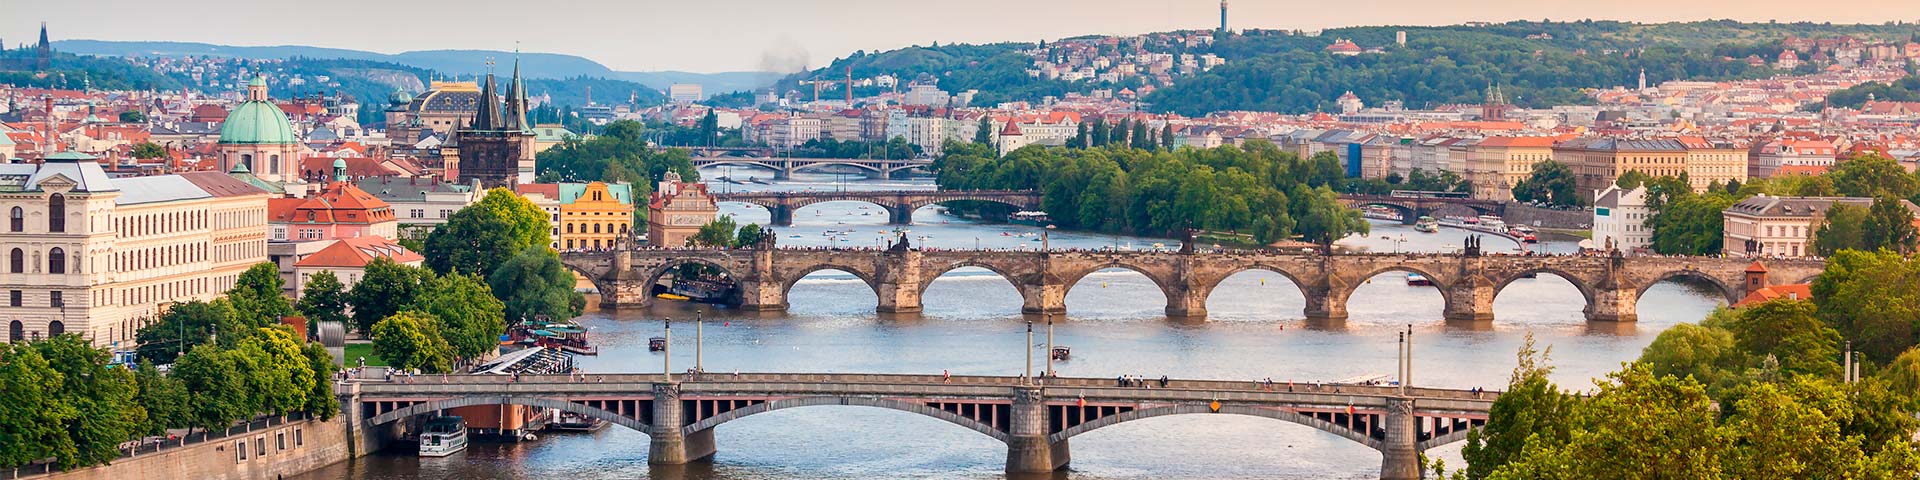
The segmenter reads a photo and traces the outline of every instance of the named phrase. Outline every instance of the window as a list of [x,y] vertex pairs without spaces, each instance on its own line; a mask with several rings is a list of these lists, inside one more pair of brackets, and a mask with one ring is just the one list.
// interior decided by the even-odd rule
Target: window
[[566,225],[566,233],[570,234],[574,233],[575,227],[574,229],[574,224],[570,223]]
[[24,273],[24,268],[25,256],[23,250],[16,248],[10,252],[10,267],[9,271],[12,273]]
[[65,224],[66,216],[64,195],[56,193],[49,197],[49,232],[65,232]]
[[280,174],[280,155],[272,155],[269,157],[270,165],[269,163],[270,174]]
[[10,231],[15,232],[24,232],[24,212],[23,208],[16,206],[11,209],[10,218]]
[[49,251],[49,273],[58,274],[62,274],[66,273],[66,258],[63,248],[55,247]]
[[304,446],[303,437],[303,429],[296,428],[294,431],[295,447]]
[[9,306],[14,307],[20,307],[23,303],[23,291],[19,290],[9,290]]
[[267,452],[265,445],[264,438],[255,438],[255,448],[257,455],[264,456]]
[[56,320],[49,323],[48,327],[49,331],[49,336],[58,336],[64,334],[64,322]]
[[238,454],[238,458],[243,461],[248,459],[247,450],[247,443],[245,440],[236,441],[236,450]]
[[62,291],[55,290],[50,292],[50,306],[56,308],[64,307],[64,300]]
[[[24,340],[24,327],[21,321],[15,320],[10,323],[8,342],[19,342]],[[13,292],[17,295],[18,291]]]
[[286,436],[285,431],[276,433],[276,446],[278,450],[283,450],[287,449]]

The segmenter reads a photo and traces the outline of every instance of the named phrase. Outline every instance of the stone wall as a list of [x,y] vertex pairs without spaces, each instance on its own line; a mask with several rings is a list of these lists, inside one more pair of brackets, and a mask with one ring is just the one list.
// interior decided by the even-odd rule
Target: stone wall
[[1509,203],[1506,208],[1503,220],[1510,224],[1562,229],[1591,229],[1593,220],[1593,212],[1589,210],[1556,210],[1534,207],[1518,203]]
[[[199,480],[271,480],[300,474],[349,459],[353,454],[346,428],[347,415],[340,415],[329,421],[307,420],[290,422],[171,450],[116,460],[112,464],[30,478],[58,480],[192,479]],[[243,441],[245,458],[240,458]]]

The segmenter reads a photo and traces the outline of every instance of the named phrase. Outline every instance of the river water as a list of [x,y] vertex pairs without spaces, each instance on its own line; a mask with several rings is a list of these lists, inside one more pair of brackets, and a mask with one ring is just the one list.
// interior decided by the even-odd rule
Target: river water
[[[1167,375],[1184,378],[1322,381],[1395,371],[1397,333],[1411,324],[1415,332],[1413,384],[1456,388],[1504,386],[1518,348],[1528,335],[1551,349],[1555,380],[1570,388],[1590,388],[1593,380],[1631,360],[1661,331],[1677,323],[1698,321],[1717,304],[1718,294],[1697,285],[1665,283],[1652,287],[1640,300],[1638,324],[1588,326],[1582,316],[1583,301],[1574,286],[1552,274],[1514,282],[1498,295],[1492,324],[1458,325],[1442,321],[1442,298],[1434,288],[1406,286],[1403,273],[1381,273],[1353,295],[1344,325],[1309,325],[1300,292],[1284,276],[1264,271],[1246,271],[1226,280],[1210,297],[1207,322],[1174,321],[1163,316],[1165,298],[1146,276],[1120,269],[1092,274],[1069,291],[1066,316],[1055,319],[1055,343],[1073,347],[1073,359],[1053,366],[1063,376]],[[984,269],[959,269],[936,280],[925,294],[923,314],[877,316],[875,295],[860,280],[839,271],[818,272],[794,286],[786,313],[750,313],[665,301],[648,311],[590,312],[580,320],[603,353],[580,362],[594,372],[653,372],[662,369],[661,355],[646,351],[647,338],[660,335],[664,317],[676,319],[673,366],[683,370],[695,364],[694,317],[706,319],[700,361],[709,372],[748,371],[930,373],[1017,375],[1024,370],[1027,321],[1012,284]],[[798,478],[1003,478],[1004,446],[990,438],[938,420],[893,410],[852,407],[812,407],[771,412],[728,423],[715,432],[719,450],[712,464],[669,468],[647,466],[647,436],[615,426],[588,434],[553,434],[520,444],[480,444],[452,457],[426,460],[398,450],[324,468],[300,478],[440,479],[445,478],[529,478],[572,479],[673,478],[747,480]],[[1073,439],[1071,470],[1057,477],[1088,480],[1262,478],[1292,479],[1377,478],[1380,455],[1362,445],[1300,425],[1253,417],[1189,415],[1145,419],[1096,430]],[[799,209],[795,226],[778,229],[782,245],[869,244],[890,233],[884,209],[858,203],[834,202]],[[917,211],[910,235],[918,243],[947,248],[1035,248],[1038,228],[961,220],[930,207]],[[1458,248],[1468,233],[1450,229],[1426,235],[1397,224],[1374,222],[1372,236],[1348,238],[1342,245],[1379,251],[1440,251]],[[713,191],[780,188],[794,190],[931,188],[925,181],[843,181],[832,175],[801,175],[775,186],[712,184]],[[1172,240],[1054,231],[1047,241],[1053,247],[1178,248]],[[770,215],[758,206],[723,204],[741,223],[766,222]],[[1458,442],[1428,452],[1460,467]],[[1571,241],[1548,241],[1532,248],[1544,251],[1572,251]],[[1488,239],[1487,250],[1518,248],[1510,242]],[[821,234],[829,230],[846,232],[839,241]]]

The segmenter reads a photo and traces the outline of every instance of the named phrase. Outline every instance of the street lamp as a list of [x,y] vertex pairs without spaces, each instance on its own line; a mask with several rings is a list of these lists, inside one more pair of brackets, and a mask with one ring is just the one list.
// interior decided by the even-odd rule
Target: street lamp
[[696,364],[695,373],[704,373],[703,362],[704,323],[703,316],[703,310],[696,308]]
[[664,325],[663,348],[663,372],[668,382],[672,382],[671,353],[671,317],[665,317],[663,321]]
[[1032,349],[1034,337],[1033,324],[1029,318],[1026,323],[1026,341],[1023,346],[1026,353],[1026,366],[1025,373],[1022,378],[1023,382],[1028,385],[1032,385],[1032,372],[1033,366]]
[[1044,376],[1049,377],[1055,376],[1053,365],[1054,356],[1052,352],[1054,351],[1054,324],[1052,320],[1050,311],[1043,314],[1045,316],[1047,329],[1046,344],[1047,358]]
[[1404,373],[1402,379],[1403,390],[1409,387],[1413,361],[1412,357],[1413,333],[1412,325],[1408,324],[1404,335],[1406,339],[1404,349],[1405,360],[1404,361]]

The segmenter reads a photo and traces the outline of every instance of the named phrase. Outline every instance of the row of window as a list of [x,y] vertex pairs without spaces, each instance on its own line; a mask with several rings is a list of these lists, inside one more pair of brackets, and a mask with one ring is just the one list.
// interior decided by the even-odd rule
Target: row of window
[[206,253],[203,248],[193,248],[201,245],[174,245],[163,247],[140,249],[136,251],[115,254],[115,271],[125,271],[164,267],[206,260]]
[[[14,343],[40,339],[42,332],[37,331],[27,332],[22,321],[16,320],[9,323],[7,342]],[[64,323],[58,320],[54,320],[48,324],[48,331],[45,336],[48,337],[57,336],[65,333]]]
[[[47,253],[47,273],[56,274],[68,273],[68,266],[66,253],[64,249],[59,247],[53,247]],[[22,248],[13,248],[9,254],[9,273],[26,273],[27,254]],[[36,251],[33,255],[33,273],[39,273],[41,269],[41,258],[40,253]],[[74,273],[79,273],[79,257],[77,254],[73,259]]]
[[[276,447],[276,451],[283,451],[304,446],[303,428],[292,428],[291,447],[289,443],[288,428],[274,433]],[[252,439],[252,452],[254,457],[264,457],[269,453],[267,449],[266,438],[262,436]],[[249,440],[243,439],[236,441],[235,446],[237,454],[237,463],[246,461],[249,457]]]
[[[565,233],[570,234],[576,233],[576,225],[578,225],[578,233],[584,234],[589,233],[597,234],[606,233],[616,233],[616,224],[612,223],[605,223],[603,228],[603,224],[599,223],[567,223],[565,226]],[[630,229],[630,224],[618,224],[618,229],[617,233],[627,233]],[[588,231],[590,226],[591,232]]]
[[193,212],[170,212],[132,216],[116,220],[116,231],[121,232],[123,237],[135,237],[173,233],[182,231],[202,229],[206,227],[207,218],[203,210]]
[[[65,232],[66,212],[65,198],[63,194],[56,193],[51,195],[48,200],[48,232]],[[10,232],[25,232],[25,212],[22,207],[16,206],[10,210]]]
[[[8,305],[11,307],[24,307],[24,292],[21,290],[10,290]],[[58,308],[65,306],[63,292],[58,290],[49,291],[49,307]]]

